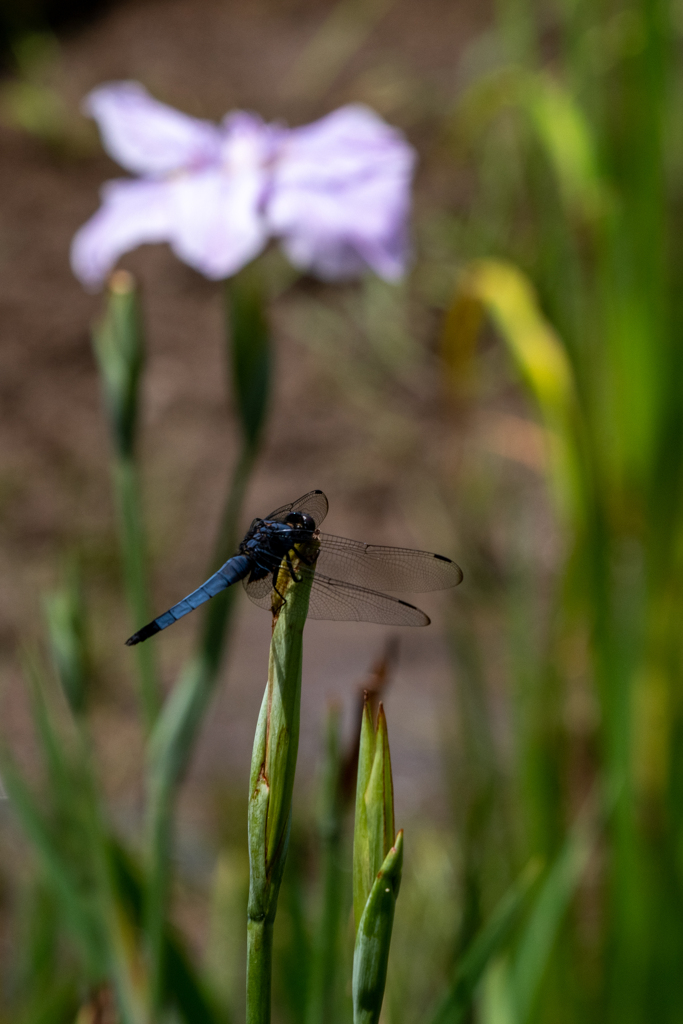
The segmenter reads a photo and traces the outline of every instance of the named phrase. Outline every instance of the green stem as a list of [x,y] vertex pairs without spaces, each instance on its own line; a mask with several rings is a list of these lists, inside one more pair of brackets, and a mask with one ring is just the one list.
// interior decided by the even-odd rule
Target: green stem
[[[126,593],[132,621],[136,628],[151,618],[146,579],[146,549],[136,468],[132,455],[117,454],[113,461],[112,468],[113,484],[117,508]],[[135,648],[141,703],[147,732],[152,730],[161,706],[161,691],[158,678],[154,646],[149,644],[138,644]]]
[[270,1024],[271,1014],[271,988],[273,933],[273,920],[253,920],[249,917],[247,933],[247,1001],[246,1024]]
[[[303,634],[309,603],[312,575],[303,571],[299,580],[297,571],[302,565],[295,550],[292,556],[294,575],[290,576],[286,569],[278,575],[277,588],[282,597],[280,608],[276,612],[269,657],[268,678],[257,725],[251,764],[248,815],[250,874],[248,909],[249,952],[247,978],[247,1021],[251,1024],[270,1024],[271,934],[277,908],[277,901],[286,858],[291,824],[291,807],[299,738]],[[306,552],[306,561],[310,564],[313,549]],[[314,540],[310,549],[318,548]]]

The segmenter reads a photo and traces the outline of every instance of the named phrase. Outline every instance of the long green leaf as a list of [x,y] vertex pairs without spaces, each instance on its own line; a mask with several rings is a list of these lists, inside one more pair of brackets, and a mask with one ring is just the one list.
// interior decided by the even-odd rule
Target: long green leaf
[[594,823],[585,819],[577,823],[548,873],[534,900],[529,917],[525,925],[511,963],[511,984],[517,1024],[525,1024],[532,1019],[532,1013],[547,966],[552,956],[554,945],[559,929],[585,869],[594,841]]
[[65,922],[78,943],[91,979],[98,979],[106,970],[106,961],[102,936],[98,922],[91,905],[84,901],[78,882],[72,871],[72,866],[57,843],[51,826],[40,809],[38,799],[26,784],[7,751],[0,747],[0,762],[3,781],[10,801],[41,863],[46,879],[58,899]]
[[72,713],[78,715],[84,711],[87,697],[87,686],[90,669],[87,643],[84,599],[76,565],[72,563],[69,567],[65,586],[60,590],[48,595],[45,600],[45,612],[53,664]]
[[430,1024],[459,1024],[466,1019],[475,991],[489,964],[507,945],[527,903],[531,889],[541,869],[538,861],[532,861],[499,902],[488,921],[464,953],[457,968],[448,992],[439,1005]]

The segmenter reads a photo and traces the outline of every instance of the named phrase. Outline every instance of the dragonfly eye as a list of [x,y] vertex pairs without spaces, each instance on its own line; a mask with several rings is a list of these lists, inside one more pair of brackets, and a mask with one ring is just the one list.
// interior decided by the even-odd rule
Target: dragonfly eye
[[286,523],[298,529],[303,529],[309,531],[315,531],[316,527],[313,517],[305,513],[300,513],[296,512],[290,514],[287,518]]

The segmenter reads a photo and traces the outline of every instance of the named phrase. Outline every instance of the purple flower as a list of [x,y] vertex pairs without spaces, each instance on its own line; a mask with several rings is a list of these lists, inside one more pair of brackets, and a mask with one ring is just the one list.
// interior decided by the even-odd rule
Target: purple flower
[[86,110],[97,120],[107,152],[125,168],[142,176],[137,179],[118,179],[104,185],[100,210],[77,232],[72,244],[72,266],[77,276],[88,286],[99,286],[122,254],[146,242],[169,242],[176,255],[210,278],[228,277],[256,255],[265,245],[267,234],[260,210],[266,186],[271,133],[259,119],[245,114],[232,115],[219,126],[183,114],[152,99],[140,85],[131,82],[103,86],[93,91],[86,100]]
[[327,279],[339,279],[358,275],[369,267],[386,280],[397,280],[404,273],[408,251],[407,223],[410,210],[410,188],[415,157],[414,152],[399,133],[365,106],[349,105],[307,126],[289,131],[282,140],[274,170],[272,191],[266,210],[271,233],[282,238],[285,251],[293,264]]
[[193,118],[154,100],[138,83],[126,82],[100,86],[86,99],[86,110],[97,120],[107,153],[139,177],[110,181],[103,187],[101,208],[74,236],[71,255],[74,272],[87,287],[99,286],[122,254],[146,242],[168,242],[178,256],[210,279],[230,276],[261,252],[270,237],[278,237],[293,264],[328,280],[348,278],[371,269],[389,281],[399,279],[408,261],[407,223],[410,209],[410,190],[415,154],[404,138],[370,110],[357,104],[345,107],[308,126],[289,130],[240,111],[227,116],[220,125]]

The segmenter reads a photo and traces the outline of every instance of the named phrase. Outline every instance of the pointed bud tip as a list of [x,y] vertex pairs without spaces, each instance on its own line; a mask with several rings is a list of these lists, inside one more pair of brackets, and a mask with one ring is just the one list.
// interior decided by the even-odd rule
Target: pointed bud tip
[[132,274],[126,270],[118,269],[111,274],[108,282],[108,286],[111,293],[118,295],[126,295],[132,293],[135,289],[136,283]]
[[398,879],[400,885],[403,861],[403,829],[397,833],[393,846],[387,852],[381,867],[376,876],[376,879],[386,879],[384,880]]

